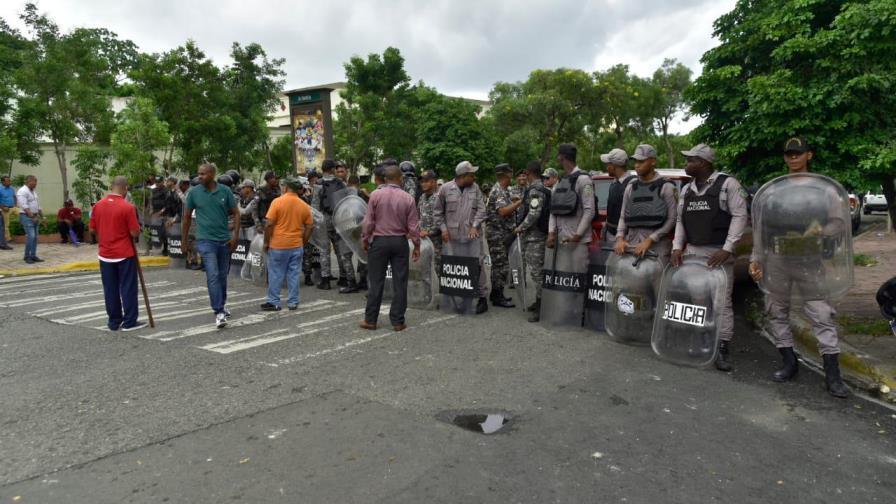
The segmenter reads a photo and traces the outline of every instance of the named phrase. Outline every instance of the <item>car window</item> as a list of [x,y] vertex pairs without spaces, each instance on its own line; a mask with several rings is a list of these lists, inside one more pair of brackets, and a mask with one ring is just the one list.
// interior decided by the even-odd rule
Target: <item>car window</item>
[[603,179],[599,180],[594,181],[595,192],[598,198],[598,204],[600,210],[606,210],[607,206],[607,201],[609,193],[610,186],[613,182],[612,179]]

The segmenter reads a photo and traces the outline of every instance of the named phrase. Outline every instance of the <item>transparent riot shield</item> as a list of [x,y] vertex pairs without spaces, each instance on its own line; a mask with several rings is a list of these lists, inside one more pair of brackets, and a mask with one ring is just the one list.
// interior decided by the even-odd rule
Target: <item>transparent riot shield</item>
[[167,229],[166,237],[170,261],[170,268],[175,269],[185,269],[186,258],[182,248],[182,240],[181,235],[182,231],[181,226],[181,222],[177,221]]
[[614,254],[610,255],[607,261],[607,272],[611,289],[612,302],[606,305],[605,322],[606,331],[611,338],[617,342],[634,345],[649,345],[650,343],[656,306],[658,285],[662,271],[662,267],[654,254],[650,253],[642,259],[630,254],[621,256]]
[[650,344],[658,356],[673,363],[698,367],[707,366],[715,361],[718,347],[720,320],[728,280],[723,268],[711,268],[707,266],[705,258],[689,257],[677,268],[668,265],[663,274],[658,297],[661,309],[657,310]]
[[607,262],[612,252],[612,247],[599,245],[589,251],[589,256],[585,282],[585,310],[584,323],[585,327],[600,332],[606,331],[605,317],[608,304],[612,304],[613,300],[610,278],[607,272]]
[[453,239],[443,244],[441,259],[441,270],[439,276],[439,290],[441,297],[439,305],[440,311],[453,314],[470,315],[475,314],[478,298],[480,297],[479,282],[481,271],[480,255],[482,248],[482,241],[478,239],[467,240]]
[[518,235],[510,247],[508,259],[509,259],[509,274],[508,285],[513,286],[513,293],[517,307],[525,311],[534,301],[534,289],[530,290],[529,272],[525,264],[521,239]]
[[230,275],[236,277],[242,278],[242,273],[243,267],[247,259],[252,241],[255,237],[256,233],[254,228],[241,228],[240,231],[236,249],[231,254],[231,260]]
[[362,222],[367,210],[367,204],[358,196],[350,195],[342,198],[336,206],[332,216],[334,227],[344,243],[359,260],[366,263],[366,253],[363,249],[361,236],[362,228]]
[[263,286],[267,286],[267,274],[264,254],[263,252],[264,238],[262,234],[256,234],[249,246],[241,270],[241,278],[252,281],[256,285]]
[[[417,262],[409,258],[409,266],[407,292],[407,298],[408,306],[419,308],[427,308],[432,302],[432,268],[434,252],[432,242],[427,238],[421,238],[420,257]],[[394,292],[392,281],[392,270],[390,265],[387,269],[383,292],[383,301],[393,300]],[[409,257],[413,250],[414,246],[412,241],[408,239]]]
[[581,327],[583,317],[585,282],[585,275],[588,263],[588,243],[562,243],[558,242],[553,249],[546,249],[545,256],[540,317],[541,322],[550,327],[564,326]]
[[781,298],[816,299],[836,299],[846,294],[853,285],[853,258],[848,194],[840,184],[825,176],[805,173],[782,176],[767,183],[755,195],[752,205],[754,240],[754,251],[762,268],[763,275],[759,285],[764,292]]
[[329,240],[327,234],[326,223],[324,214],[320,211],[314,208],[311,208],[313,220],[313,228],[310,243],[322,253],[326,252],[329,253]]

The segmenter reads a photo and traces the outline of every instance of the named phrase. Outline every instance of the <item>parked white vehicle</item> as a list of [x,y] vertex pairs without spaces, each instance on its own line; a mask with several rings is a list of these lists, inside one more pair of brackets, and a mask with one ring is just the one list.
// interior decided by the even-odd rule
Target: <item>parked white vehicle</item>
[[883,194],[869,194],[864,197],[864,213],[867,215],[874,211],[887,211],[887,203],[885,198]]

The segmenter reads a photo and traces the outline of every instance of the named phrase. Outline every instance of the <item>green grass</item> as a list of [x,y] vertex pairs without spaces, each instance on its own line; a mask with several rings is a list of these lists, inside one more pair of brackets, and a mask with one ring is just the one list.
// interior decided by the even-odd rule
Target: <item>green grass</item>
[[883,337],[892,336],[893,334],[887,321],[882,318],[876,319],[866,319],[847,316],[838,316],[837,321],[842,329],[844,334],[865,335],[877,337]]
[[862,254],[855,254],[853,261],[855,266],[864,267],[869,267],[877,265],[878,261],[875,257]]

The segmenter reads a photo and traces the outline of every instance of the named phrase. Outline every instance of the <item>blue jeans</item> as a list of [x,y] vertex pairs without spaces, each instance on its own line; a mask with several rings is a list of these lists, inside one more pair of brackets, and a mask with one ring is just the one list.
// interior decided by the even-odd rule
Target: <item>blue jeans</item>
[[299,275],[304,251],[303,247],[288,249],[269,249],[267,256],[268,286],[268,303],[281,307],[280,293],[285,275],[288,288],[288,297],[287,304],[291,306],[299,305]]
[[100,261],[100,271],[103,285],[105,305],[108,317],[108,328],[114,331],[120,328],[128,328],[136,325],[138,316],[137,263],[135,257],[131,257],[119,262],[106,262]]
[[26,241],[24,253],[24,258],[27,259],[36,257],[36,253],[38,238],[38,225],[36,220],[29,217],[22,211],[19,215],[19,220],[25,231],[26,235]]
[[211,307],[216,315],[223,312],[227,297],[227,279],[230,267],[231,250],[227,242],[222,242],[210,240],[198,240],[196,244],[196,250],[201,255],[206,272],[207,284]]

